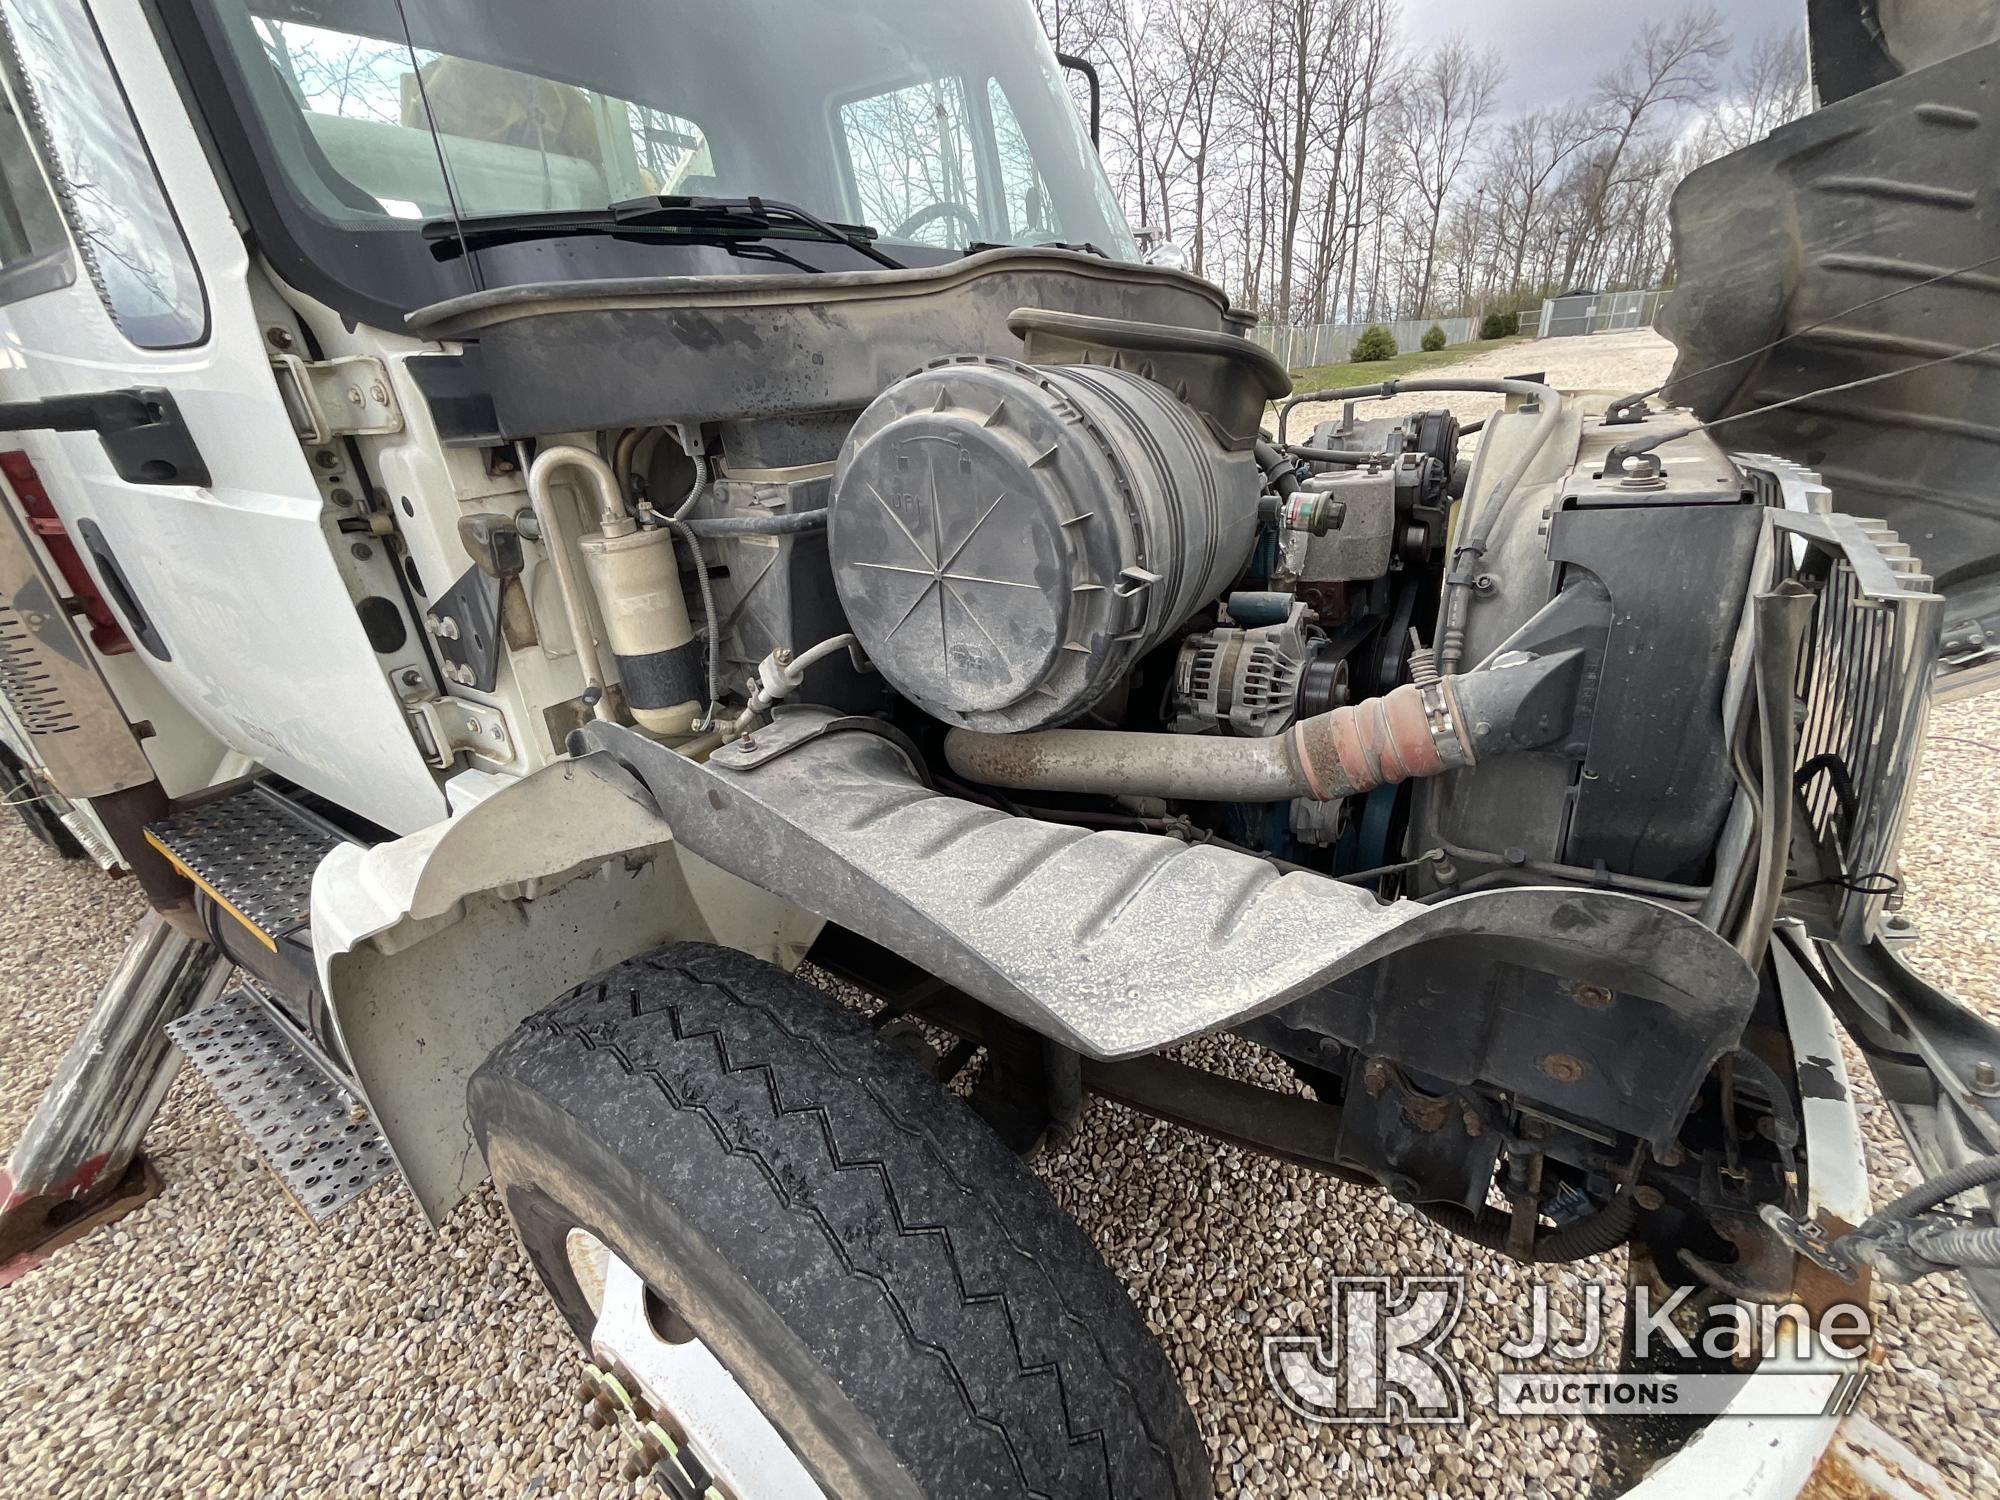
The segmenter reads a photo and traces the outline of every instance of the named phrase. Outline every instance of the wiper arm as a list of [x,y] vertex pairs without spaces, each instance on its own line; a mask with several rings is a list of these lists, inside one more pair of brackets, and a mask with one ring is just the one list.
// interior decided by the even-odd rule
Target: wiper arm
[[907,269],[904,265],[874,247],[876,231],[867,227],[829,222],[790,202],[753,196],[738,199],[664,196],[626,201],[612,206],[609,211],[622,223],[683,225],[715,220],[736,224],[771,226],[785,221],[810,228],[829,241],[842,243],[890,269]]
[[873,246],[871,228],[830,223],[793,204],[761,198],[730,199],[664,196],[624,201],[602,209],[537,211],[483,216],[470,220],[433,220],[424,224],[421,232],[440,260],[479,247],[575,234],[616,234],[624,230],[658,227],[681,230],[691,236],[727,240],[763,238],[779,227],[796,225],[829,242],[843,244],[892,270],[906,268]]

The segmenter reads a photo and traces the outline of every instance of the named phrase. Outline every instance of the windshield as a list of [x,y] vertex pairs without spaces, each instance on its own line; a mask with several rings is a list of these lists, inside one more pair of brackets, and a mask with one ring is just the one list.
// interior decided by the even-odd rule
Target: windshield
[[[587,5],[507,0],[199,0],[201,33],[218,51],[232,108],[272,181],[264,184],[302,243],[320,229],[342,234],[414,234],[423,220],[597,210],[632,199],[662,194],[787,200],[826,220],[870,228],[895,258],[918,264],[980,244],[1087,243],[1118,259],[1138,258],[1028,0],[605,0]],[[851,248],[836,248],[824,268],[867,269]],[[448,271],[495,281],[491,263]]]

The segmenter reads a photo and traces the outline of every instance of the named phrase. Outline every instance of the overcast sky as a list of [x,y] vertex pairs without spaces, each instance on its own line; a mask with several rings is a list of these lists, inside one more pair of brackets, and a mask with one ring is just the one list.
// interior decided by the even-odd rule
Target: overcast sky
[[[1430,36],[1462,28],[1476,45],[1495,48],[1508,69],[1499,102],[1504,113],[1512,114],[1569,97],[1586,89],[1597,74],[1620,57],[1647,14],[1671,15],[1671,4],[1628,5],[1599,0],[1543,0],[1525,5],[1503,5],[1494,0],[1406,0],[1402,17],[1405,36],[1419,45]],[[1739,46],[1781,27],[1802,27],[1806,0],[1728,0],[1721,8]]]

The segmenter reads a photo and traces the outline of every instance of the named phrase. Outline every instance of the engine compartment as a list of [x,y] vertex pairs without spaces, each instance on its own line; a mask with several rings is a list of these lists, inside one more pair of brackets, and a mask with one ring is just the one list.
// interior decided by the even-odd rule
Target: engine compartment
[[[1758,961],[1782,880],[1785,827],[1759,814],[1759,787],[1791,773],[1792,731],[1757,744],[1760,693],[1775,690],[1757,624],[1809,557],[1779,555],[1771,517],[1802,508],[1799,489],[1742,467],[1679,412],[1517,380],[1409,381],[1295,396],[1229,313],[1170,274],[1042,251],[985,253],[978,268],[845,275],[820,306],[800,287],[639,286],[483,293],[418,321],[480,343],[500,426],[532,443],[541,546],[581,523],[580,555],[672,545],[681,596],[649,649],[701,653],[710,679],[697,715],[669,729],[628,711],[629,609],[594,597],[609,649],[601,696],[573,703],[571,755],[606,756],[647,788],[690,852],[810,910],[968,999],[983,1021],[1088,1060],[1130,1058],[1225,1027],[1278,1053],[1328,1111],[1326,1157],[1523,1259],[1630,1232],[1635,1180],[1676,1181],[1661,1243],[1720,1264],[1734,1253],[1712,1228],[1716,1149],[1732,1163],[1728,1201],[1783,1200],[1796,1124],[1781,1073],[1755,1052]],[[577,354],[615,318],[625,365],[742,316],[784,374],[732,369],[684,410],[685,373],[596,402]],[[853,341],[877,332],[913,357],[900,373],[868,376]],[[1444,401],[1464,388],[1503,398],[1503,408],[1467,429]],[[1373,402],[1401,394],[1423,404],[1383,417]],[[1306,401],[1324,408],[1309,433],[1291,424]]]

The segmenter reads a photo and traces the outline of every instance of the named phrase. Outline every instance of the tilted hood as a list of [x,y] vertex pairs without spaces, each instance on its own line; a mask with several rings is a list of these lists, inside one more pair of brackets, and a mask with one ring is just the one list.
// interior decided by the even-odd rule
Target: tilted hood
[[[2000,678],[2000,349],[1972,353],[2000,340],[2000,41],[1898,75],[1887,51],[1886,78],[1689,175],[1671,207],[1680,283],[1660,326],[1681,349],[1668,397],[1708,420],[1791,400],[1781,409],[1730,423],[1721,433],[1732,450],[1777,453],[1821,472],[1840,510],[1884,520],[1910,545],[1948,599],[1941,655],[1963,684]],[[1836,388],[1949,355],[1963,358],[1857,388]],[[1820,16],[1815,14],[1816,69],[1827,59]]]

